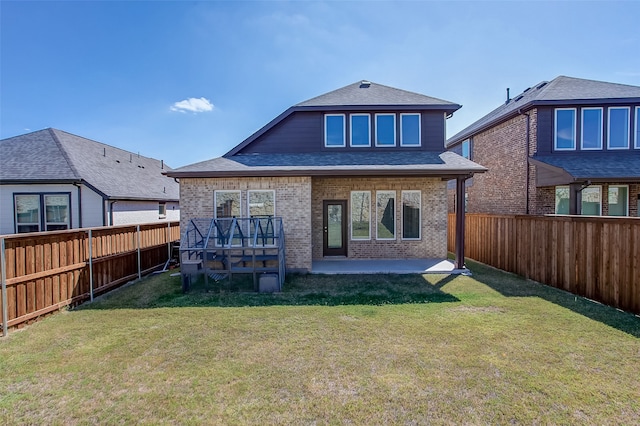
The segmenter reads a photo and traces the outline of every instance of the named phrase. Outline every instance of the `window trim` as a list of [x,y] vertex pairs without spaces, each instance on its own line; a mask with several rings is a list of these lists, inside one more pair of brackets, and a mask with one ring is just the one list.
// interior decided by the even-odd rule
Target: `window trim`
[[[594,151],[603,149],[603,122],[604,112],[602,107],[585,107],[581,109],[581,136],[580,149],[586,151]],[[600,110],[599,135],[599,147],[593,148],[589,148],[584,146],[585,140],[585,133],[584,126],[585,122],[584,113],[590,110]]]
[[[371,147],[371,114],[367,113],[354,113],[349,115],[349,143],[350,147],[357,148],[362,148]],[[367,117],[367,128],[368,132],[367,143],[366,145],[353,145],[353,129],[354,128],[352,118],[355,117],[363,117]]]
[[[395,113],[375,113],[375,147],[397,147],[397,122]],[[393,144],[382,144],[378,143],[378,118],[383,116],[393,116]]]
[[[214,190],[214,218],[216,219],[220,218],[217,215],[217,199],[218,193],[224,192],[227,193],[237,193],[239,196],[239,203],[240,203],[238,211],[239,211],[239,216],[242,215],[242,191],[240,190],[227,190],[221,189],[219,190]],[[226,217],[220,217],[223,218],[233,218],[233,214],[232,216]]]
[[[409,147],[422,147],[421,130],[421,113],[400,113],[400,146]],[[407,116],[418,116],[418,144],[408,144],[404,142],[403,127],[403,118]]]
[[[350,239],[353,241],[372,241],[371,222],[371,209],[372,199],[371,195],[372,191],[368,190],[354,190],[350,192],[350,228]],[[354,237],[353,214],[355,213],[353,197],[355,193],[367,193],[369,198],[368,209],[368,237],[364,238],[360,237]]]
[[634,146],[635,149],[640,149],[640,106],[636,106],[635,109],[635,120],[634,137],[635,141]]
[[[397,208],[396,209],[397,204],[396,201],[397,195],[395,190],[376,190],[376,199],[375,203],[376,209],[376,220],[375,224],[376,232],[376,240],[383,241],[397,241],[397,216],[396,212]],[[378,226],[379,222],[378,213],[378,194],[393,194],[393,212],[394,216],[393,218],[394,230],[392,238],[383,238],[379,237],[378,232]]]
[[[630,186],[627,184],[616,184],[612,185],[608,185],[607,190],[607,217],[629,217],[630,213]],[[622,187],[626,188],[626,211],[623,216],[615,215],[610,214],[609,191],[612,188],[619,188]]]
[[569,207],[569,211],[566,212],[568,213],[558,213],[557,193],[559,188],[565,189],[565,187],[568,192],[569,197],[566,199],[568,199],[570,204],[571,197],[570,186],[568,185],[556,185],[554,188],[554,214],[559,215],[569,215],[571,210]]
[[[584,193],[584,190],[591,188],[598,188],[599,196],[599,211],[597,215],[595,215],[596,216],[602,216],[603,204],[603,196],[602,185],[590,185],[584,188],[583,187],[582,193]],[[589,216],[594,216],[594,215],[585,215],[583,211],[583,207],[584,199],[582,196],[581,198],[580,215]]]
[[[554,111],[554,151],[575,151],[577,143],[576,138],[577,113],[577,108],[556,108]],[[558,111],[573,111],[573,143],[573,147],[569,148],[558,148]]]
[[[626,106],[614,106],[608,108],[608,112],[607,119],[608,119],[607,126],[607,150],[622,150],[629,149],[630,136],[629,131],[630,133],[630,107]],[[611,110],[626,110],[627,112],[626,140],[626,145],[623,147],[611,147]]]
[[[341,148],[346,147],[346,114],[342,113],[337,113],[333,114],[324,114],[324,148]],[[342,117],[343,121],[342,130],[342,145],[328,145],[327,140],[328,133],[327,132],[328,128],[327,123],[329,117]]]
[[276,190],[272,189],[252,189],[247,191],[247,198],[246,203],[247,217],[251,219],[251,193],[267,193],[269,192],[273,194],[273,215],[270,217],[276,217]]
[[37,223],[26,223],[18,224],[16,196],[28,195],[38,197],[38,231],[28,231],[31,232],[48,232],[47,229],[48,225],[62,225],[62,222],[48,222],[46,218],[46,196],[65,196],[68,202],[67,206],[68,210],[67,220],[64,224],[66,225],[66,230],[73,229],[73,209],[71,192],[55,192],[13,192],[13,206],[14,228],[14,233],[26,233],[18,231],[19,226],[34,225]]
[[[472,151],[471,146],[472,148],[472,142],[471,144],[472,138],[468,138],[464,140],[463,140],[461,144],[461,153],[460,155],[464,158],[471,160]],[[464,148],[465,144],[467,145],[468,149],[468,156],[465,156],[464,153]]]
[[[421,240],[422,234],[422,191],[418,190],[402,190],[401,193],[401,226],[402,224],[401,240],[406,241],[417,241]],[[418,215],[418,237],[404,237],[405,229],[404,202],[404,193],[417,193],[418,195],[419,206],[418,207],[419,214]]]
[[166,202],[159,202],[158,204],[158,208],[159,218],[162,219],[166,218]]

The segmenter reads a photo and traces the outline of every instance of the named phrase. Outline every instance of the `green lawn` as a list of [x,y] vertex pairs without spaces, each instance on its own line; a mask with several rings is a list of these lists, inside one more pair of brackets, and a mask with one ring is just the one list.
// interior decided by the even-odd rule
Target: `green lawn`
[[477,264],[471,264],[474,276],[289,276],[283,293],[273,295],[238,292],[252,283],[235,281],[234,288],[196,284],[190,294],[181,294],[179,278],[161,274],[114,292],[92,304],[50,317],[0,340],[0,424],[517,424],[637,424],[640,417],[640,318]]

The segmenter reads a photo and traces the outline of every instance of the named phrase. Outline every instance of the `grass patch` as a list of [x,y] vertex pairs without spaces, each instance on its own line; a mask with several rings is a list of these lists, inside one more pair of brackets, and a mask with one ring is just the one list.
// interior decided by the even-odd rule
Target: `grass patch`
[[324,276],[302,275],[288,277],[283,294],[256,294],[244,291],[252,286],[250,279],[234,281],[235,288],[197,283],[189,294],[181,294],[179,277],[157,275],[112,293],[78,309],[48,318],[0,341],[0,423],[13,424],[157,423],[256,424],[379,424],[383,423],[484,424],[635,424],[640,416],[640,384],[637,379],[640,362],[640,318],[477,264],[472,264],[473,276],[415,275]]

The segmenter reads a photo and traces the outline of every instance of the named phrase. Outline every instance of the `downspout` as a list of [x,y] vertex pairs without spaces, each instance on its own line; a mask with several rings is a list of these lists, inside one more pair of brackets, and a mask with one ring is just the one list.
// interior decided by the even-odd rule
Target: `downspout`
[[117,201],[110,201],[109,204],[109,226],[114,226],[113,215],[113,205],[117,203]]
[[525,204],[525,214],[530,214],[530,200],[529,202],[530,194],[530,166],[529,162],[530,154],[530,114],[523,111],[519,108],[518,113],[526,116],[526,173]]
[[73,183],[75,184],[73,185],[77,187],[78,197],[77,195],[78,201],[78,227],[81,228],[83,227],[82,218],[83,218],[82,211],[82,198],[81,183]]

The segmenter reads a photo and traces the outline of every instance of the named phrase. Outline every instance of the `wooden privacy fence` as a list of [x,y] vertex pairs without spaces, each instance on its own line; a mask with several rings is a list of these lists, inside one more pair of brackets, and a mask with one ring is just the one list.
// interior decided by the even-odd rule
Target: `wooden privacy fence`
[[[465,256],[500,269],[586,297],[640,315],[640,218],[583,217],[577,216],[514,216],[467,214],[465,224]],[[455,215],[450,213],[448,224],[448,249],[453,252],[455,241]]]
[[123,226],[0,236],[0,246],[2,287],[1,300],[3,335],[7,333],[7,328],[18,326],[66,306],[90,300],[96,295],[135,279],[164,265],[171,256],[171,243],[180,239],[179,222],[163,222],[150,224]]

